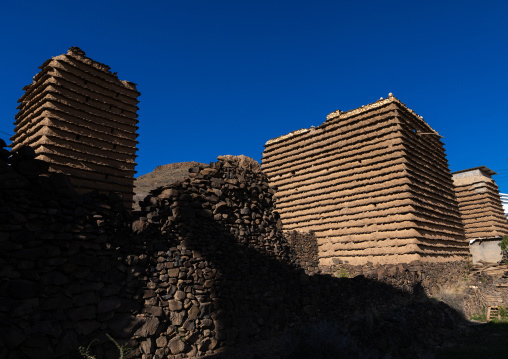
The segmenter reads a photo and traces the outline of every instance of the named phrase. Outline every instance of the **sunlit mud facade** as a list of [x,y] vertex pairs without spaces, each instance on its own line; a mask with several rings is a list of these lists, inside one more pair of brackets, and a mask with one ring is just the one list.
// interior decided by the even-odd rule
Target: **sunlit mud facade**
[[130,208],[132,204],[137,140],[137,98],[139,94],[134,83],[119,80],[116,74],[111,72],[108,66],[89,59],[81,49],[73,47],[67,53],[48,60],[40,67],[41,71],[34,77],[32,83],[24,87],[25,93],[20,99],[15,124],[15,134],[12,138],[14,151],[25,145],[29,145],[36,151],[38,158],[50,163],[50,171],[69,175],[73,185],[78,192],[86,192],[94,190],[101,192],[115,192],[121,195],[126,206]]
[[320,266],[346,262],[352,264],[410,262],[414,260],[444,261],[459,258],[467,253],[468,248],[443,145],[437,133],[420,117],[390,94],[389,98],[346,112],[337,111],[328,115],[326,121],[318,127],[296,131],[267,142],[263,153],[262,166],[272,185],[277,188],[276,204],[285,231],[314,231],[318,241]]
[[466,239],[491,238],[501,237],[508,234],[508,223],[504,214],[498,187],[491,176],[497,173],[484,166],[453,172],[452,174],[455,185],[457,198],[465,229]]

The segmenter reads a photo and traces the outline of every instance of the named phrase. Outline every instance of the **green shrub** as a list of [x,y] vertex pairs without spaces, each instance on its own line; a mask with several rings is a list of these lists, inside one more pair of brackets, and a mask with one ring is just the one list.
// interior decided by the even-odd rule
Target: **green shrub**
[[486,322],[487,320],[487,313],[486,308],[482,308],[481,312],[472,314],[471,316],[471,320],[481,321],[482,322]]
[[504,236],[501,241],[498,245],[500,246],[502,251],[505,251],[508,247],[508,236]]
[[[118,349],[119,353],[119,359],[125,359],[129,353],[130,352],[130,348],[126,345],[122,346],[116,341],[108,334],[105,334],[108,338],[115,346]],[[78,351],[83,358],[88,359],[96,359],[96,356],[91,353],[90,349],[91,345],[95,342],[99,342],[99,340],[94,338],[86,348],[82,346],[78,347]]]
[[350,278],[350,273],[344,268],[340,267],[334,274],[335,277],[340,278]]

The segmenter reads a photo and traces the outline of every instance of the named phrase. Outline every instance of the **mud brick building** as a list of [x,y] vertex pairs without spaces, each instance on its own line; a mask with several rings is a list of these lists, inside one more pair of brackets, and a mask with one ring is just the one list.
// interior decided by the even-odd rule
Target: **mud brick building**
[[326,121],[318,127],[299,130],[268,141],[265,146],[262,161],[263,170],[268,176],[271,184],[277,188],[276,204],[285,231],[314,231],[318,241],[320,266],[346,262],[352,264],[410,262],[414,260],[435,261],[453,260],[467,254],[468,248],[443,145],[438,134],[419,116],[390,94],[388,98],[347,112],[336,111],[328,115]]
[[38,158],[50,163],[50,171],[69,175],[73,185],[78,192],[86,192],[94,190],[101,192],[115,192],[121,194],[125,205],[131,209],[133,194],[137,137],[137,98],[140,94],[136,89],[136,84],[127,81],[119,80],[116,74],[111,72],[109,67],[86,57],[85,51],[73,46],[67,53],[45,61],[31,84],[24,87],[25,93],[19,100],[19,111],[15,117],[15,135],[11,138],[13,151],[25,145],[30,145],[36,151]]
[[464,224],[466,239],[491,238],[501,237],[508,234],[508,223],[505,217],[501,201],[498,187],[491,176],[498,174],[485,166],[482,166],[454,172],[452,173],[455,186],[456,195]]

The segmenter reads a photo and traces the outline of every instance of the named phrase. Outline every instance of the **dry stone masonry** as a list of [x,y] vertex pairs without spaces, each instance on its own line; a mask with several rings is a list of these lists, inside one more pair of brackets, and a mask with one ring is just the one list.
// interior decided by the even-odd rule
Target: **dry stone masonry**
[[467,239],[491,238],[497,238],[508,235],[508,223],[505,216],[501,202],[498,187],[491,176],[497,173],[484,166],[452,172],[459,207],[465,229],[465,234]]
[[[87,335],[94,337],[106,332],[120,339],[136,318],[133,314],[142,307],[138,299],[139,271],[135,271],[136,267],[123,264],[127,255],[133,254],[125,248],[133,248],[128,238],[130,218],[123,205],[120,197],[101,195],[94,191],[82,196],[76,193],[65,175],[47,171],[49,164],[35,158],[36,154],[30,147],[22,147],[12,153],[2,148],[0,154],[0,358],[76,358],[78,346],[88,341]],[[106,357],[114,357],[116,348],[111,347],[105,350]],[[0,147],[6,144],[0,140]],[[119,240],[114,239],[117,232]]]
[[[307,276],[299,262],[308,269],[316,268],[312,234],[293,233],[289,241],[283,236],[278,215],[273,210],[273,191],[256,161],[243,157],[224,156],[211,165],[190,168],[189,178],[154,190],[141,204],[141,213],[126,211],[119,196],[91,193],[81,196],[74,191],[65,175],[47,171],[48,164],[35,158],[36,153],[27,146],[14,151],[0,150],[0,357],[10,359],[41,358],[79,358],[78,347],[87,347],[99,359],[119,357],[117,349],[107,336],[132,349],[129,357],[146,359],[205,357],[256,358],[257,349],[244,350],[242,346],[276,338],[291,327],[307,336],[307,323],[331,320],[341,331],[330,333],[331,341],[336,342],[337,334],[348,338],[347,346],[341,351],[351,357],[376,357],[380,350],[394,358],[415,357],[424,349],[433,347],[455,332],[458,318],[446,305],[428,301],[413,289],[431,268],[416,264],[398,269],[406,290],[401,290],[363,275],[350,279],[318,274]],[[294,358],[294,340],[279,347],[281,358]],[[274,358],[270,351],[260,358]],[[310,247],[299,253],[294,248]],[[239,348],[236,357],[231,348]]]
[[137,106],[139,93],[134,83],[118,79],[116,73],[112,73],[109,67],[86,57],[85,52],[76,47],[71,47],[67,53],[45,61],[31,84],[24,87],[25,93],[19,100],[19,111],[15,117],[15,134],[12,138],[12,147],[15,151],[26,145],[31,146],[37,154],[37,158],[49,163],[51,172],[67,174],[75,188],[82,193],[97,190],[101,192],[116,192],[120,193],[127,208],[131,208],[133,196],[133,185],[135,170],[137,126]]
[[348,112],[335,111],[327,116],[327,120],[318,127],[299,130],[266,142],[261,166],[272,184],[277,188],[276,203],[285,231],[314,231],[318,241],[320,266],[346,262],[350,264],[410,262],[414,260],[449,261],[467,254],[467,245],[443,146],[439,136],[424,120],[390,94],[388,98]]

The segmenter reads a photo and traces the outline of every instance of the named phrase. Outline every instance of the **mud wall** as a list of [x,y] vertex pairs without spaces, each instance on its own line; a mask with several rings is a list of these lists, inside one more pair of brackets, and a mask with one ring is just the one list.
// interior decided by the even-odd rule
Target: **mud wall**
[[498,187],[495,182],[490,176],[496,172],[484,167],[474,168],[453,173],[456,194],[462,219],[464,224],[466,237],[468,239],[501,237],[508,234],[508,223],[505,216],[500,198]]
[[15,134],[12,138],[12,148],[16,150],[25,145],[29,145],[36,151],[38,158],[50,163],[50,171],[69,175],[72,183],[77,190],[83,193],[93,190],[120,193],[127,208],[132,206],[136,151],[138,95],[135,84],[118,79],[116,73],[112,73],[107,66],[87,58],[83,51],[75,47],[69,49],[68,53],[49,59],[40,67],[41,71],[34,78],[32,83],[24,87],[25,93],[19,100],[19,111],[15,117]]
[[442,143],[428,124],[394,97],[389,98],[345,113],[338,111],[331,113],[323,124],[315,128],[299,130],[267,142],[263,154],[262,167],[272,185],[277,188],[276,204],[285,231],[314,231],[318,241],[320,265],[329,265],[344,262],[352,264],[409,262],[420,259],[439,261],[455,259],[467,253],[467,246]]

